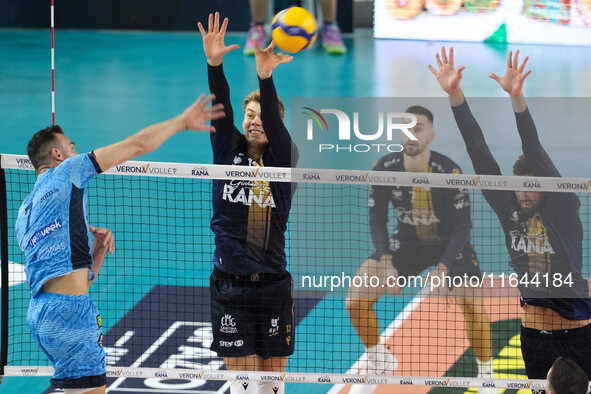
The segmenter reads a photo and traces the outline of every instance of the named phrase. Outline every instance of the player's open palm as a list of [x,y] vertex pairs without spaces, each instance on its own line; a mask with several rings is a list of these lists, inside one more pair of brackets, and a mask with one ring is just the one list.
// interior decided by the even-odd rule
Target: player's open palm
[[208,28],[207,34],[201,22],[198,22],[198,26],[203,38],[203,45],[205,54],[210,65],[215,66],[221,64],[223,56],[227,53],[240,47],[236,44],[225,46],[224,39],[228,23],[228,18],[225,18],[220,28],[220,16],[218,11],[214,15],[209,13]]
[[293,60],[293,56],[287,55],[283,53],[277,53],[273,51],[276,44],[272,41],[268,47],[264,49],[259,48],[255,40],[255,60],[257,71],[258,76],[262,79],[268,78],[272,75],[272,71],[280,64],[284,64],[289,62]]
[[186,129],[197,131],[208,131],[215,132],[215,128],[211,125],[207,124],[210,120],[224,117],[225,113],[223,108],[223,104],[218,104],[208,107],[215,97],[213,94],[209,96],[202,95],[189,107],[185,110],[181,116],[184,122]]
[[451,95],[460,91],[460,84],[465,66],[461,66],[456,69],[454,63],[454,56],[453,47],[450,48],[448,57],[445,47],[442,47],[441,52],[441,56],[436,53],[436,58],[438,69],[436,69],[430,65],[428,65],[429,70],[434,74],[443,90],[450,95]]
[[507,60],[507,67],[505,75],[501,77],[493,73],[488,76],[493,79],[511,96],[523,96],[522,90],[524,81],[526,78],[532,71],[530,70],[524,73],[524,70],[529,57],[525,58],[521,65],[519,65],[519,50],[516,52],[514,58],[512,51],[510,51]]

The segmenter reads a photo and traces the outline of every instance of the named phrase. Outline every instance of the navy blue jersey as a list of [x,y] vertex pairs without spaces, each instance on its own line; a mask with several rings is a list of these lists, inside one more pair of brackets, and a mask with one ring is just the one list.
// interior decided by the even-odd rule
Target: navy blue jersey
[[85,189],[86,182],[102,172],[92,152],[75,156],[67,159],[57,166],[48,169],[38,176],[32,192],[27,197],[20,207],[15,228],[19,245],[25,254],[26,264],[25,270],[32,297],[35,297],[45,282],[51,278],[67,274],[73,271],[85,268],[92,268],[91,238],[87,221],[87,195]]
[[[213,213],[211,228],[215,235],[215,245],[214,264],[225,273],[242,274],[269,272],[275,273],[285,271],[287,262],[285,251],[285,233],[292,200],[293,184],[285,182],[271,182],[264,180],[214,180],[212,189]],[[208,75],[210,90],[216,97],[215,103],[223,103],[226,117],[212,122],[217,131],[211,134],[214,164],[236,165],[238,170],[242,169],[255,171],[258,166],[289,167],[296,164],[298,156],[297,150],[280,116],[277,95],[272,78],[259,80],[260,92],[261,120],[269,143],[259,162],[248,156],[246,138],[234,125],[234,119],[228,83],[224,75],[222,65],[214,67],[208,65]]]
[[[498,217],[506,237],[506,246],[511,259],[510,264],[520,278],[527,274],[530,278],[537,273],[541,275],[548,273],[552,279],[556,273],[564,280],[570,273],[574,285],[553,286],[552,280],[547,288],[545,285],[526,287],[520,284],[522,303],[551,308],[565,318],[572,320],[585,320],[591,318],[591,302],[589,295],[587,282],[582,276],[582,252],[583,230],[579,214],[580,201],[575,193],[553,192],[544,193],[539,211],[533,215],[526,215],[522,210],[513,191],[482,190],[483,195]],[[485,141],[482,132],[466,102],[459,106],[452,107],[455,118],[460,130],[476,173],[490,175],[501,175],[500,169]],[[515,115],[524,154],[533,167],[536,176],[559,177],[561,176],[539,141],[537,131],[528,109]]]
[[[431,188],[426,184],[422,186],[372,186],[370,190],[369,208],[371,233],[378,256],[389,253],[389,238],[387,226],[389,204],[392,204],[397,220],[396,241],[410,243],[411,247],[443,247],[445,251],[439,260],[448,267],[456,263],[458,254],[469,244],[471,223],[469,194],[466,189]],[[425,172],[436,173],[460,173],[459,167],[449,158],[432,150]],[[374,164],[373,171],[391,171],[404,172],[403,153],[397,152],[382,157]]]

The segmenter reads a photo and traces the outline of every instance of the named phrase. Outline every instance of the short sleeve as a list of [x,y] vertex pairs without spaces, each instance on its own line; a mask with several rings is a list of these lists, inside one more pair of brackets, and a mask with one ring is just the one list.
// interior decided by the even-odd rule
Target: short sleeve
[[79,188],[84,188],[87,182],[103,171],[102,170],[95,158],[94,152],[88,152],[90,153],[80,154],[68,159],[70,171],[70,179],[72,184]]

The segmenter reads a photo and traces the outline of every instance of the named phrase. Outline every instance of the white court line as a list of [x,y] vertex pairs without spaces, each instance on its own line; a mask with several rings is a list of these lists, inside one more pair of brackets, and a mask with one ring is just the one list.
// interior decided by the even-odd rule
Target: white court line
[[[134,367],[137,368],[157,350],[178,328],[183,325],[196,326],[204,325],[200,322],[194,322],[176,321],[133,363],[130,367]],[[115,382],[107,388],[107,392],[115,389],[122,390],[117,388],[127,377],[118,377]]]
[[[389,338],[394,335],[395,332],[420,304],[424,299],[428,297],[431,292],[431,288],[425,285],[419,292],[403,309],[386,329],[380,334],[380,343],[384,343]],[[367,352],[364,352],[361,356],[351,367],[346,373],[349,374],[356,374],[358,370],[361,361],[367,359]],[[346,386],[343,384],[336,384],[326,394],[336,394]]]

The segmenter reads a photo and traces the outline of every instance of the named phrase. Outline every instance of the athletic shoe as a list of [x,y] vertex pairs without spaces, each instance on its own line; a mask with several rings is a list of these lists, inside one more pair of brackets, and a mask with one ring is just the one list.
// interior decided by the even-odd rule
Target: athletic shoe
[[341,32],[335,20],[330,24],[324,26],[321,32],[323,45],[327,53],[332,54],[343,54],[347,52],[347,49],[343,41]]
[[253,22],[251,22],[251,26],[248,32],[248,36],[246,44],[243,51],[244,54],[250,56],[254,55],[255,49],[255,42],[257,42],[260,48],[263,48],[266,42],[267,38],[265,30],[263,25],[256,24]]

